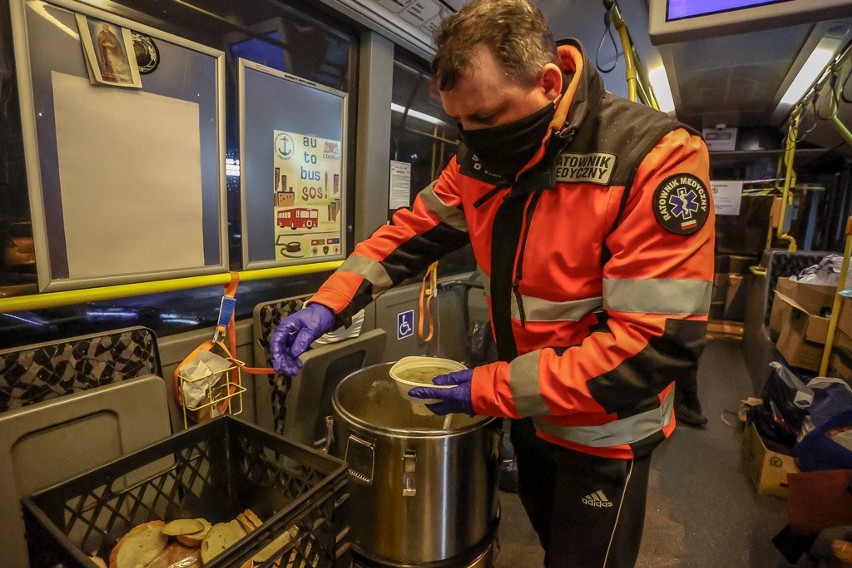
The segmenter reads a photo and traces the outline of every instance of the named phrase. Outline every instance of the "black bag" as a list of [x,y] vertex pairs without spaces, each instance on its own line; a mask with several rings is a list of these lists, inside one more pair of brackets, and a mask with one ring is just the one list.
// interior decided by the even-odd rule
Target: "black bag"
[[[772,371],[762,390],[762,404],[751,408],[748,413],[748,420],[755,425],[758,432],[771,449],[789,454],[796,442],[814,395],[812,390],[790,370],[779,363],[771,362]],[[769,446],[775,444],[775,449]]]

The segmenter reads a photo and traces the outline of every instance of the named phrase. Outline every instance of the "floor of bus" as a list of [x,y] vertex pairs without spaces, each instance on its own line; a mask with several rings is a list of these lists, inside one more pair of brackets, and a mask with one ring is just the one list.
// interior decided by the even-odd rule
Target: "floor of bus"
[[[804,556],[796,565],[788,564],[770,541],[786,524],[786,502],[782,498],[757,494],[740,458],[741,427],[734,416],[725,414],[732,427],[721,420],[722,411],[736,411],[741,400],[754,394],[738,339],[722,338],[709,341],[699,365],[699,394],[709,423],[703,430],[680,426],[671,437],[655,451],[652,461],[644,536],[636,567],[647,568],[687,567],[692,568],[749,567],[774,568],[811,565]],[[501,492],[502,519],[499,535],[500,549],[494,568],[542,567],[543,554],[516,494]]]

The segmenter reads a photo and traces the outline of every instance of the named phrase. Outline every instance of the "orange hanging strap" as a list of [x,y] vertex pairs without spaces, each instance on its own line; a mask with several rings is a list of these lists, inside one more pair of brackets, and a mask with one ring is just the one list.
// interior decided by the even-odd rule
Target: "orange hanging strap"
[[[429,266],[422,280],[418,302],[418,337],[422,340],[427,342],[432,339],[434,331],[434,325],[431,310],[431,303],[432,299],[437,293],[437,274],[438,260]],[[427,322],[427,331],[424,333],[424,321]]]
[[[236,301],[235,296],[239,281],[239,275],[235,272],[230,272],[231,279],[224,289],[215,331],[212,338],[205,341],[194,349],[175,370],[173,377],[173,389],[176,400],[183,405],[180,389],[181,378],[180,373],[181,369],[186,362],[194,360],[199,352],[203,350],[212,351],[220,351],[222,355],[233,363],[233,367],[229,370],[229,385],[228,390],[231,395],[241,389],[240,370],[253,374],[276,374],[272,368],[256,368],[246,367],[243,362],[235,358],[237,351],[235,328],[235,309]],[[230,407],[230,398],[225,398],[219,405],[219,413],[226,413]],[[224,344],[227,336],[228,345]]]
[[[237,352],[235,314],[235,295],[239,280],[239,274],[235,272],[230,272],[231,280],[225,287],[224,294],[220,308],[220,312],[216,334],[227,333],[230,347],[230,352],[235,356]],[[240,369],[250,374],[276,374],[275,369],[263,367],[258,368],[245,366],[244,362],[234,359]],[[228,321],[223,325],[223,315],[227,315]],[[230,313],[225,314],[226,308]],[[230,307],[226,307],[229,303]]]

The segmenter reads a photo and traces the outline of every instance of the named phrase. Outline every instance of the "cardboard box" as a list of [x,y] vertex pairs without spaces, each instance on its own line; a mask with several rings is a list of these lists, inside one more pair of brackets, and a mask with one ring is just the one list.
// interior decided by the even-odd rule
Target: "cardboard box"
[[787,278],[779,278],[776,285],[776,292],[780,293],[794,301],[804,308],[807,312],[815,315],[826,316],[830,313],[837,290],[836,286],[811,284],[794,281]]
[[727,290],[729,282],[729,273],[716,272],[714,276],[714,282],[712,290],[711,302],[725,302],[727,295]]
[[744,278],[741,274],[728,274],[728,284],[725,302],[724,320],[743,321],[745,317],[745,299],[746,295],[743,283]]
[[852,384],[852,355],[847,351],[833,350],[830,360],[827,373],[829,377],[840,378],[848,383]]
[[789,304],[777,301],[777,294],[782,294],[801,306],[809,313],[816,315],[824,315],[829,313],[833,304],[836,287],[801,283],[785,278],[778,278],[775,290],[776,297],[773,299],[768,328],[777,334],[781,334],[783,323],[789,319],[792,309]]
[[852,352],[852,298],[845,296],[841,296],[841,301],[834,341],[834,348],[843,349]]
[[722,273],[737,274],[744,275],[748,273],[751,266],[759,264],[760,259],[758,256],[744,255],[734,255],[728,254],[726,255],[717,255],[715,258],[714,269],[717,274]]
[[852,383],[852,298],[841,295],[841,303],[838,321],[834,339],[832,353],[829,361],[828,376],[833,377],[840,378],[848,382]]
[[789,316],[782,322],[780,334],[776,343],[777,350],[785,359],[788,365],[812,371],[818,371],[827,337],[829,323],[829,319],[810,313],[798,303],[782,294],[777,292],[774,303],[785,303],[790,305]]
[[742,457],[749,475],[758,493],[768,495],[773,495],[787,498],[788,492],[787,475],[799,471],[792,456],[773,451],[768,449],[753,424],[749,424],[743,433],[742,446]]
[[780,293],[776,291],[770,314],[768,326],[771,331],[778,335],[781,333],[784,322],[788,321],[791,317],[793,309],[792,304],[779,299]]

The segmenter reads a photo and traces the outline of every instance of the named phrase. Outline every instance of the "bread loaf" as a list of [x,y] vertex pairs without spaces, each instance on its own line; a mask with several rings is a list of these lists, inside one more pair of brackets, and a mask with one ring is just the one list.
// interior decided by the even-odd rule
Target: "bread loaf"
[[162,533],[162,529],[166,524],[162,521],[152,521],[135,527],[120,539],[111,552],[110,557],[109,568],[146,568],[166,547],[168,543],[168,537]]

